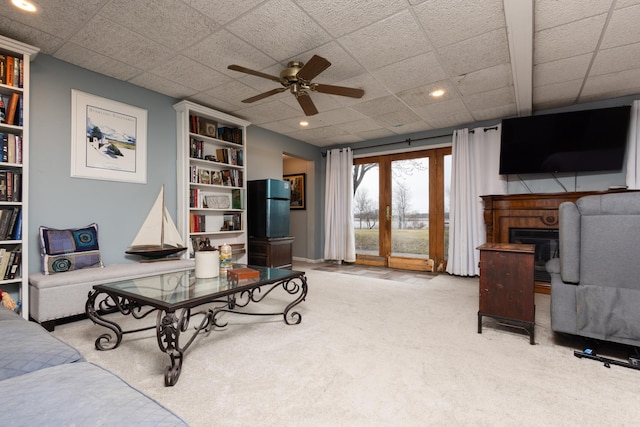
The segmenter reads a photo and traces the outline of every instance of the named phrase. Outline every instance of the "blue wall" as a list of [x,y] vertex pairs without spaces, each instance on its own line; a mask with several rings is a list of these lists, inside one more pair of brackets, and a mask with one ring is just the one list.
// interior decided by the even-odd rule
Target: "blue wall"
[[[99,241],[104,262],[108,264],[126,261],[124,252],[139,229],[163,184],[165,188],[166,203],[175,218],[176,192],[176,117],[172,106],[175,100],[169,97],[67,64],[46,55],[39,55],[32,64],[30,132],[30,251],[29,272],[39,271],[38,226],[43,225],[58,228],[80,227],[95,221],[99,226]],[[147,184],[139,184],[70,177],[71,139],[71,88],[146,109],[148,114],[147,137]]]

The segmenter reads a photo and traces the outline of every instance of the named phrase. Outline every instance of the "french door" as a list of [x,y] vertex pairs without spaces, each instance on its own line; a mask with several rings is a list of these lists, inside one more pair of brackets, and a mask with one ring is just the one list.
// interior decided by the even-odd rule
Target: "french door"
[[354,222],[356,242],[356,263],[411,270],[434,271],[443,271],[446,266],[446,258],[448,243],[448,225],[451,160],[451,147],[354,159]]

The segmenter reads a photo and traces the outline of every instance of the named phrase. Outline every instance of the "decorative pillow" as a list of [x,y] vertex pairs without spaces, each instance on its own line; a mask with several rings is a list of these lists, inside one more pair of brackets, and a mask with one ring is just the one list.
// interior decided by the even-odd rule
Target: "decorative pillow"
[[88,268],[104,267],[99,249],[98,240],[98,225],[94,223],[82,228],[60,230],[41,226],[39,229],[42,263],[42,271],[44,275]]

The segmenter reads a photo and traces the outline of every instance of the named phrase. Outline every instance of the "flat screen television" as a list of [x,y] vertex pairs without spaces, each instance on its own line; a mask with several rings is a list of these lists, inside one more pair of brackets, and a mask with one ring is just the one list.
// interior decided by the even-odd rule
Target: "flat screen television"
[[499,174],[513,174],[597,171],[613,171],[622,169],[630,120],[630,105],[608,108],[506,119],[502,120],[501,135],[500,167]]

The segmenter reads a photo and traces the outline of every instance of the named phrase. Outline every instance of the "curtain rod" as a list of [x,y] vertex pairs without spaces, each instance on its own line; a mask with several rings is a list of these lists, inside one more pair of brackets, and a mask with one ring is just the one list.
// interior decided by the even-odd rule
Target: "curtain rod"
[[[352,151],[354,151],[366,149],[379,147],[393,145],[406,143],[411,145],[411,143],[417,141],[433,139],[442,137],[451,136],[454,134],[450,133],[445,133],[447,134],[436,135],[428,137],[417,138],[415,139],[408,138],[402,141],[399,141],[379,144],[362,147],[353,148]],[[326,157],[328,151],[322,151],[322,157]]]
[[[418,138],[414,139],[408,138],[402,141],[391,142],[354,148],[351,150],[354,151],[379,147],[400,144],[406,143],[410,145],[412,142],[432,139],[444,137],[453,135],[453,133],[448,133],[426,137]],[[497,130],[499,126],[495,126],[489,127],[483,129],[485,132],[489,130]],[[322,157],[327,157],[327,151],[322,151]],[[472,129],[468,133],[473,133],[476,131]],[[342,150],[342,148],[339,149]]]

